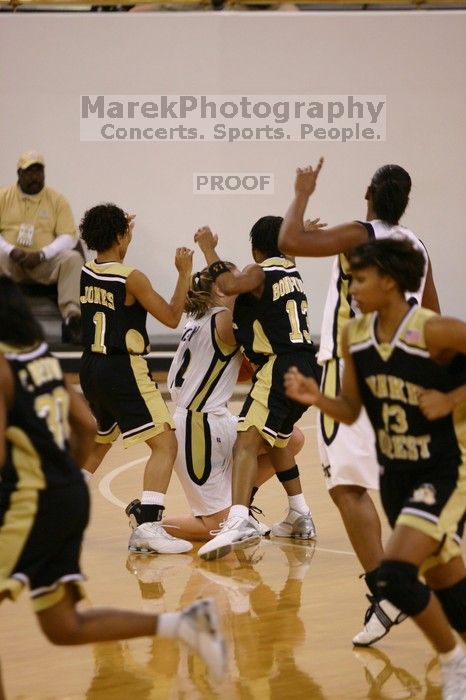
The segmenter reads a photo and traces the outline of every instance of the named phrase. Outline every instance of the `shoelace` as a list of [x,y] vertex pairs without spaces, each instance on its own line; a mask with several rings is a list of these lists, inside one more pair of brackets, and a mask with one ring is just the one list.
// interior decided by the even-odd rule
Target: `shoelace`
[[249,514],[254,520],[260,524],[260,522],[256,516],[256,515],[260,515],[264,516],[264,512],[258,507],[250,504],[249,509]]
[[[236,517],[229,518],[225,521],[219,523],[220,526],[219,529],[215,529],[210,531],[210,534],[215,536],[215,535],[219,534],[226,529],[233,529],[236,525],[240,519],[238,516],[234,516]],[[231,525],[228,524],[231,523]]]
[[153,530],[154,529],[158,531],[161,530],[161,533],[169,539],[178,539],[174,537],[171,534],[166,531],[166,528],[180,529],[179,526],[166,524],[165,526],[161,520],[160,522],[149,523],[151,524]]
[[371,604],[369,608],[366,612],[365,617],[364,624],[368,624],[367,623],[372,615],[375,614],[378,619],[385,629],[388,630],[395,624],[390,618],[384,611],[381,607],[379,603],[372,595],[366,594],[367,598]]

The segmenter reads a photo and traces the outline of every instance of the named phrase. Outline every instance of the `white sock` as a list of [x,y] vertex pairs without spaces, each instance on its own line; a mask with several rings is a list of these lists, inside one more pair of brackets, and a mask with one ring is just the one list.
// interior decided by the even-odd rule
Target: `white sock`
[[229,512],[228,518],[235,517],[240,517],[244,519],[248,519],[249,515],[249,509],[247,506],[241,505],[232,505]]
[[152,491],[143,491],[141,499],[141,504],[150,505],[154,505],[163,506],[164,502],[165,494],[160,492]]
[[441,665],[447,664],[445,665],[455,664],[459,662],[465,655],[463,647],[458,643],[452,651],[438,655]]
[[82,474],[87,485],[91,481],[93,474],[85,469],[81,469]]
[[181,615],[179,612],[167,612],[159,614],[157,619],[157,623],[156,632],[157,636],[169,638],[173,638],[177,636],[177,631]]
[[293,496],[288,496],[289,506],[290,509],[295,511],[300,514],[307,514],[311,511],[306,501],[303,493]]

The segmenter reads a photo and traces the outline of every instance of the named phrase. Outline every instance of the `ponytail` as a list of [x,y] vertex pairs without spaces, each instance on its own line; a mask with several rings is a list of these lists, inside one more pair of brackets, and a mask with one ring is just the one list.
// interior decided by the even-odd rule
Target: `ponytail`
[[372,202],[374,211],[377,217],[383,221],[391,225],[397,225],[406,208],[408,203],[411,186],[411,179],[408,173],[401,166],[395,165],[385,165],[378,169],[374,175],[371,182]]

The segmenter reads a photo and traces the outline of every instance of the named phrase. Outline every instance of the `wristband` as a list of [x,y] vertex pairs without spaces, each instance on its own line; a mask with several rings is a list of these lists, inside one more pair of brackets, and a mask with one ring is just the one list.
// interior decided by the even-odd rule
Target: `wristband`
[[209,273],[213,281],[214,281],[222,274],[226,272],[230,272],[231,271],[227,264],[223,261],[220,260],[213,263],[209,266]]
[[43,250],[40,250],[39,252],[40,258],[40,262],[43,262],[46,258],[46,256]]

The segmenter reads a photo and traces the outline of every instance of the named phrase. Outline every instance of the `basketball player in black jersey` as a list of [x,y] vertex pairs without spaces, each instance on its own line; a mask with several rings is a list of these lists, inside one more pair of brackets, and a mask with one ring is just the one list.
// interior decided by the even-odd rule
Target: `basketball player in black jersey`
[[[25,585],[29,586],[34,610],[43,633],[54,644],[71,645],[157,635],[182,639],[201,655],[216,677],[221,677],[225,662],[223,644],[218,632],[215,610],[209,601],[200,601],[178,613],[156,615],[113,609],[78,610],[77,604],[84,596],[79,558],[89,514],[89,493],[78,464],[86,458],[92,447],[95,423],[84,400],[65,382],[58,360],[50,354],[42,333],[17,285],[2,275],[0,284],[0,601],[7,597],[17,599]],[[0,684],[0,699],[4,695]]]
[[444,700],[463,700],[466,696],[466,653],[454,637],[453,629],[466,641],[466,570],[460,550],[466,512],[466,324],[456,319],[441,317],[426,309],[408,304],[405,293],[418,290],[425,264],[424,255],[407,240],[386,238],[360,245],[348,254],[352,278],[350,291],[364,315],[351,320],[344,328],[342,336],[344,368],[340,397],[331,398],[321,393],[316,383],[293,368],[286,376],[287,394],[296,400],[315,405],[336,420],[349,424],[355,421],[364,404],[374,429],[378,461],[381,466],[380,485],[382,504],[393,530],[375,577],[375,585],[380,595],[414,620],[438,652],[442,668]]
[[257,472],[257,457],[266,442],[272,448],[269,454],[280,481],[284,484],[289,500],[289,511],[285,520],[272,526],[272,535],[308,539],[315,537],[315,530],[309,507],[302,493],[298,468],[288,446],[293,427],[304,411],[301,405],[286,398],[283,383],[284,372],[293,364],[297,364],[305,375],[317,376],[317,366],[307,320],[307,300],[302,279],[294,263],[281,254],[276,245],[282,217],[266,216],[255,222],[250,234],[254,262],[242,271],[229,269],[216,253],[217,237],[207,228],[199,229],[194,237],[204,254],[212,277],[223,293],[229,295],[238,294],[233,313],[235,335],[247,358],[257,366],[252,387],[240,413],[238,421],[238,433],[233,453],[232,488],[232,505],[228,517],[217,536],[199,549],[199,555],[206,559],[214,559],[225,555],[231,550],[249,546],[258,540],[257,533],[248,518],[248,508]]
[[149,280],[142,272],[123,263],[132,237],[134,219],[114,204],[102,204],[87,210],[80,225],[81,235],[89,249],[97,251],[97,258],[86,263],[82,269],[80,298],[84,350],[80,370],[80,379],[83,392],[97,420],[98,428],[94,451],[83,467],[93,474],[120,433],[125,447],[145,442],[152,451],[145,468],[142,497],[131,502],[126,510],[134,530],[130,537],[129,550],[135,552],[179,553],[191,550],[193,544],[169,534],[161,523],[165,497],[177,451],[174,423],[158,388],[152,379],[144,356],[150,349],[146,326],[147,312],[166,326],[176,328],[182,316],[192,268],[192,250],[178,247],[175,258],[178,278],[172,299],[168,302],[153,289]]

